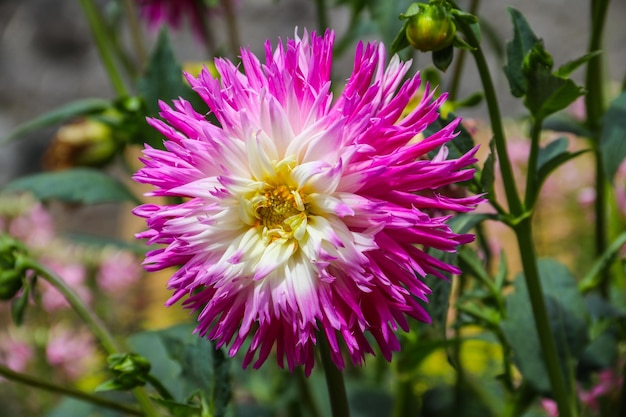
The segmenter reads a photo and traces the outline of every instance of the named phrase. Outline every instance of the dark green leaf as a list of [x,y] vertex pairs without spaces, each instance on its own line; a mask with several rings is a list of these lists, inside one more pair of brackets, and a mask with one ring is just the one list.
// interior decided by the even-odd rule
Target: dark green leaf
[[76,117],[101,112],[110,107],[109,101],[98,99],[85,99],[78,100],[62,106],[50,112],[36,118],[19,126],[7,136],[0,138],[0,144],[3,144],[39,129],[66,121]]
[[461,213],[451,218],[447,223],[455,233],[462,234],[468,233],[475,227],[479,224],[486,220],[495,219],[496,216],[492,214],[480,213],[482,214],[465,213]]
[[[462,124],[459,124],[456,130],[460,133],[451,141],[447,142],[445,146],[448,148],[448,159],[456,159],[464,155],[468,152],[473,149],[475,145],[472,136]],[[427,137],[441,130],[449,123],[457,117],[452,113],[448,113],[447,118],[440,117],[425,129],[424,134]],[[429,157],[433,157],[437,154],[438,150],[436,150],[429,153]]]
[[11,307],[11,312],[12,318],[16,326],[20,326],[23,322],[24,316],[29,303],[28,303],[31,291],[31,283],[26,283],[21,294],[16,298],[12,300]]
[[158,379],[172,394],[175,401],[184,404],[189,398],[199,394],[205,401],[210,401],[216,416],[218,416],[218,410],[224,411],[227,403],[230,399],[229,360],[221,353],[216,352],[212,343],[205,339],[193,333],[193,326],[187,325],[178,325],[164,330],[144,332],[133,335],[129,341],[132,349],[148,359],[152,365],[151,375]]
[[567,107],[571,104],[579,97],[585,93],[585,89],[577,85],[570,79],[562,78],[555,75],[551,72],[551,58],[543,48],[542,44],[537,44],[533,48],[527,55],[525,59],[523,72],[527,82],[524,103],[536,121],[541,121],[550,115]]
[[451,45],[443,49],[432,52],[432,56],[433,64],[441,71],[445,72],[452,62],[454,53],[454,47],[455,46]]
[[3,191],[27,191],[33,193],[36,198],[43,201],[54,199],[72,203],[93,204],[109,202],[126,202],[141,203],[131,191],[121,182],[98,170],[83,168],[77,168],[63,171],[42,173],[20,178],[10,183],[4,187]]
[[483,191],[489,196],[494,196],[495,170],[495,143],[492,138],[489,146],[491,151],[484,163],[483,168],[480,174],[480,183]]
[[145,99],[149,115],[154,116],[159,113],[158,100],[168,102],[186,94],[185,84],[182,77],[182,70],[176,59],[169,40],[166,30],[161,30],[157,43],[148,63],[147,69],[144,75],[138,82],[138,90]]
[[603,127],[600,142],[600,150],[603,158],[604,170],[606,176],[612,182],[618,169],[626,157],[626,91],[624,91],[610,105],[603,119]]
[[[586,324],[587,314],[584,300],[578,291],[575,279],[565,266],[552,259],[539,260],[538,266],[551,328],[554,335],[562,371],[566,376],[569,372],[570,361],[578,359],[588,344],[588,336]],[[507,297],[507,316],[501,325],[506,338],[514,353],[514,359],[525,379],[539,392],[549,392],[550,383],[542,358],[542,351],[534,321],[524,276],[520,273],[515,280],[515,291]]]
[[540,148],[537,163],[537,174],[538,183],[542,184],[552,171],[553,171],[561,165],[570,160],[588,151],[587,150],[583,150],[575,152],[570,152],[567,150],[568,146],[568,138],[561,137],[551,142],[544,148]]
[[557,113],[546,118],[541,126],[545,130],[549,130],[566,133],[571,133],[580,137],[590,137],[591,133],[586,128],[583,123],[568,115],[561,113]]
[[591,59],[601,54],[601,51],[596,51],[586,54],[579,58],[568,62],[560,67],[558,69],[554,74],[555,75],[563,78],[567,77],[578,68],[582,65],[586,63]]
[[[194,91],[184,82],[182,70],[175,57],[166,31],[162,30],[160,34],[154,51],[151,56],[144,76],[139,79],[137,87],[140,95],[144,98],[148,117],[156,117],[159,113],[159,101],[170,102],[181,97],[189,101],[197,112],[206,113],[208,109],[206,105]],[[148,143],[155,148],[163,148],[162,139],[157,133],[150,135],[135,136],[132,140]]]
[[527,82],[523,73],[522,66],[524,58],[527,54],[536,44],[541,43],[540,39],[536,37],[525,18],[519,11],[511,7],[506,8],[511,17],[514,28],[514,37],[512,41],[508,43],[506,47],[507,55],[507,65],[503,68],[509,82],[511,93],[516,97],[521,97],[525,95],[527,90]]
[[408,23],[408,21],[403,24],[401,29],[398,33],[394,39],[391,44],[390,52],[392,55],[397,53],[402,50],[410,46],[410,44],[406,35],[406,30]]

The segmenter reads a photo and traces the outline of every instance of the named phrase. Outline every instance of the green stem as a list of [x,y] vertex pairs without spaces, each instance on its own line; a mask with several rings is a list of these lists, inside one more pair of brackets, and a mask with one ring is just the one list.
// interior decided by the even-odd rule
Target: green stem
[[332,417],[349,417],[350,415],[346,390],[342,373],[336,366],[332,360],[328,343],[324,334],[319,334],[318,337],[320,354],[327,383],[327,387],[329,395],[332,414]]
[[143,71],[147,58],[147,54],[144,40],[137,13],[135,2],[134,0],[124,0],[123,3],[125,12],[127,19],[134,51],[137,57],[137,66],[140,72]]
[[[604,172],[602,154],[598,145],[601,131],[601,119],[604,113],[605,108],[603,73],[603,53],[592,58],[587,65],[586,86],[587,93],[585,99],[587,118],[586,124],[592,136],[596,167],[595,178],[596,195],[594,207],[595,213],[595,252],[598,257],[604,253],[608,244],[606,193],[606,185],[607,181]],[[602,48],[602,43],[604,24],[609,3],[609,0],[591,0],[591,34],[588,52],[596,51]],[[609,296],[610,273],[608,269],[601,276],[600,292],[605,297]]]
[[[29,269],[35,271],[39,277],[45,279],[63,295],[73,309],[85,323],[100,342],[105,351],[110,355],[120,351],[118,344],[100,319],[96,316],[76,293],[57,275],[30,258],[23,258],[19,261],[25,269]],[[158,414],[154,408],[145,390],[141,388],[135,388],[132,392],[147,417],[158,417]]]
[[[448,96],[450,101],[455,101],[458,96],[458,92],[460,84],[461,77],[463,73],[463,68],[465,63],[466,53],[466,49],[459,49],[457,58],[455,61],[455,66],[452,75],[450,86],[447,91],[448,91]],[[472,0],[468,8],[468,12],[475,16],[479,7],[480,0]]]
[[95,40],[99,53],[101,59],[114,89],[119,97],[128,96],[127,90],[121,77],[115,65],[109,46],[111,43],[106,33],[106,29],[101,17],[99,10],[92,0],[79,0],[85,14]]
[[484,54],[476,36],[470,25],[463,21],[460,21],[460,27],[470,45],[475,48],[472,52],[475,59],[481,81],[483,86],[493,134],[493,138],[499,162],[509,210],[516,216],[521,216],[524,212],[524,208],[520,199],[515,182],[512,168],[507,151],[506,144],[506,140],[497,98],[496,92]]
[[151,374],[148,374],[146,378],[147,382],[154,388],[163,399],[168,400],[174,400],[173,396],[165,386],[156,378]]
[[539,194],[539,187],[537,173],[537,166],[539,150],[540,146],[539,147],[540,136],[542,128],[542,120],[533,120],[530,134],[531,146],[528,161],[527,178],[525,194],[525,206],[528,210],[532,210]]
[[128,415],[141,416],[145,415],[142,411],[132,406],[119,403],[119,402],[110,400],[101,396],[98,396],[81,391],[72,388],[59,386],[46,381],[41,380],[35,377],[16,372],[0,364],[0,375],[8,379],[22,384],[54,393],[71,397],[103,407],[118,411]]
[[225,18],[227,26],[228,35],[231,52],[235,60],[238,56],[241,45],[236,15],[234,11],[233,0],[222,0],[221,3],[225,13]]
[[115,340],[103,323],[89,308],[71,288],[58,276],[35,261],[27,258],[23,263],[27,268],[35,271],[37,275],[47,281],[60,292],[79,316],[85,323],[100,342],[105,351],[109,354],[117,353],[120,349]]
[[418,406],[415,400],[415,396],[413,392],[413,382],[411,378],[398,378],[399,380],[395,389],[396,394],[395,397],[393,412],[392,417],[402,417],[419,415],[419,411]]
[[304,407],[308,410],[312,417],[321,417],[321,413],[317,404],[312,394],[306,377],[301,367],[297,368],[296,376],[297,384],[300,395],[300,399],[303,403]]
[[576,409],[571,406],[567,388],[560,367],[560,363],[548,315],[538,269],[534,245],[532,237],[532,219],[528,217],[519,222],[514,228],[518,242],[527,287],[535,324],[538,334],[544,362],[552,388],[552,393],[558,407],[560,417],[572,417],[576,415]]
[[318,25],[318,31],[321,36],[329,26],[329,21],[327,13],[327,9],[326,0],[316,0],[316,6]]

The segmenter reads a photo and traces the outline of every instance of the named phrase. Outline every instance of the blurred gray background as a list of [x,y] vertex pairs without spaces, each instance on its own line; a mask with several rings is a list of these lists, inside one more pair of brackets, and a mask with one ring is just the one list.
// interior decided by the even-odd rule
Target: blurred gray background
[[[19,124],[45,112],[76,99],[92,97],[113,97],[113,92],[101,65],[87,24],[77,0],[0,0],[0,138]],[[557,66],[584,54],[587,48],[589,19],[589,0],[482,0],[478,15],[492,26],[503,44],[512,38],[512,30],[506,7],[514,6],[523,12],[538,36],[542,37]],[[316,25],[315,5],[313,0],[239,0],[238,18],[242,44],[250,46],[253,51],[261,52],[265,39],[287,38],[293,35],[294,27],[315,29]],[[39,170],[41,154],[54,133],[54,129],[45,129],[24,139],[0,148],[0,186],[16,176]],[[605,49],[609,52],[606,67],[613,79],[620,82],[626,69],[626,1],[614,0],[610,6],[605,34]],[[521,104],[509,97],[506,79],[500,69],[502,62],[492,56],[490,61],[505,115],[512,116],[523,113]],[[187,30],[172,35],[179,61],[204,59],[204,50]],[[473,62],[468,59],[462,83],[461,97],[478,89],[479,85]],[[340,35],[345,32],[350,14],[346,8],[335,7],[331,14],[331,25]],[[347,78],[351,67],[352,52],[348,51],[337,64],[335,73]],[[430,56],[422,54],[417,57],[417,66],[431,65]],[[220,22],[215,19],[218,39],[222,41]],[[582,80],[585,72],[581,69],[573,75],[575,79]],[[473,112],[480,115],[485,109],[481,107]],[[467,1],[458,1],[463,6]]]

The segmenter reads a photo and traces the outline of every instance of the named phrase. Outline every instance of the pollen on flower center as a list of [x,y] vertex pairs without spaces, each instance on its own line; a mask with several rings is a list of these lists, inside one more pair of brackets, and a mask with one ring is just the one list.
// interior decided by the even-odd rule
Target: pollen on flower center
[[306,227],[307,207],[299,191],[285,185],[267,185],[264,190],[255,197],[252,202],[255,216],[258,220],[258,224],[264,227],[270,237],[276,238],[281,237],[285,238],[294,237],[299,240],[304,233]]

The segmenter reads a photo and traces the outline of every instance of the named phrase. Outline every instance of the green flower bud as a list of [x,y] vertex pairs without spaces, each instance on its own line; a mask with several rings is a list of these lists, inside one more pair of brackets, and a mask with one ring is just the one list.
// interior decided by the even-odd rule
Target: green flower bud
[[418,12],[410,17],[406,29],[406,36],[410,44],[415,48],[423,52],[432,51],[438,51],[448,47],[452,44],[456,34],[456,25],[451,14],[446,7],[440,4],[429,4],[421,6]]
[[19,260],[27,251],[20,242],[7,235],[0,235],[0,300],[10,300],[20,291],[24,283],[23,279],[25,274],[24,268]]
[[106,124],[95,119],[85,118],[66,125],[60,128],[44,156],[44,166],[51,170],[60,170],[80,166],[100,167],[111,161],[116,154],[119,146],[113,135],[111,128]]
[[145,358],[140,355],[132,353],[121,353],[119,354],[113,354],[109,356],[107,360],[109,368],[116,374],[134,374],[140,376],[145,376],[150,372],[151,366],[150,362]]

